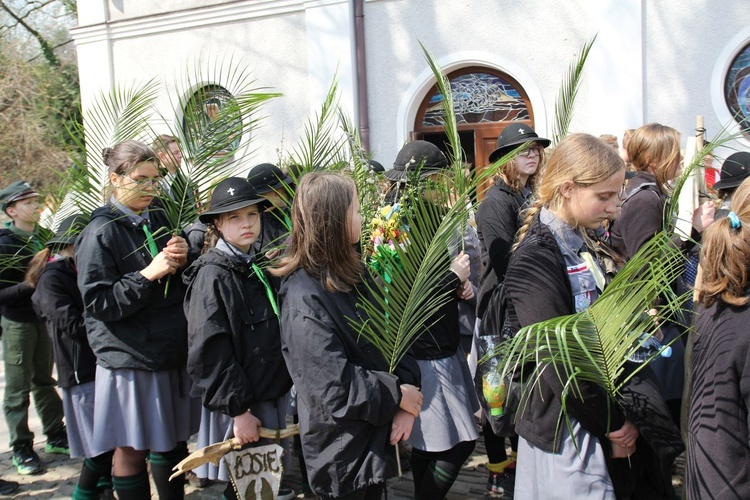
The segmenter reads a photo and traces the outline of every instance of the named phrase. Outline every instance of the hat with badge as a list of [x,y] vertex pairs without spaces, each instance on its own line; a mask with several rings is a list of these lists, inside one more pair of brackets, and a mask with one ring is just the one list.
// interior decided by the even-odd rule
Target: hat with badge
[[294,183],[293,179],[284,173],[280,168],[273,164],[269,163],[262,163],[252,168],[248,175],[247,180],[252,186],[258,194],[262,195],[271,192],[277,192],[282,189],[283,184],[289,185]]
[[737,188],[750,174],[750,152],[736,152],[726,158],[721,168],[720,176],[720,180],[713,185],[714,190]]
[[217,184],[212,193],[208,210],[202,213],[199,217],[200,221],[204,223],[211,223],[215,215],[233,211],[253,205],[266,203],[265,199],[260,196],[255,189],[246,179],[239,177],[230,177]]
[[20,180],[13,183],[0,191],[0,200],[2,203],[2,210],[5,211],[10,204],[17,201],[38,196],[38,194],[27,181]]
[[405,144],[402,149],[398,153],[392,169],[385,172],[384,176],[393,181],[404,181],[410,173],[416,172],[419,168],[420,178],[439,171],[448,167],[448,161],[444,154],[435,144],[422,140],[417,140]]
[[539,137],[531,126],[523,124],[511,124],[502,131],[497,140],[496,148],[489,156],[489,162],[495,162],[518,147],[526,143],[536,143],[540,145],[544,148],[548,147],[552,142],[548,139]]

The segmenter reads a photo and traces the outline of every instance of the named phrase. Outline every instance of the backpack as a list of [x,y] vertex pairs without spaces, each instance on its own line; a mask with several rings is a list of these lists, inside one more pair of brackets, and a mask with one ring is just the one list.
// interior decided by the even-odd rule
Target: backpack
[[[505,283],[501,282],[494,287],[484,301],[484,312],[481,317],[475,335],[475,342],[478,360],[480,360],[497,346],[513,337],[515,333],[512,329],[507,312],[507,300]],[[505,379],[505,398],[502,415],[493,415],[489,404],[484,395],[484,382],[486,377],[500,370],[502,360],[497,357],[483,363],[478,363],[474,380],[475,388],[483,414],[491,426],[494,433],[498,436],[516,436],[514,426],[520,398],[520,380],[514,380],[510,374]]]

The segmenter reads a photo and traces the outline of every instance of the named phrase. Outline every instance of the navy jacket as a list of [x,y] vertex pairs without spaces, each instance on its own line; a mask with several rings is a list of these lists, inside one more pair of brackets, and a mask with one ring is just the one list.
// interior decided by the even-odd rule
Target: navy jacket
[[[91,220],[76,242],[76,260],[79,272],[78,281],[84,304],[86,326],[91,347],[96,355],[98,364],[108,369],[126,368],[154,371],[185,367],[187,355],[187,324],[182,306],[185,290],[179,273],[150,283],[140,272],[153,260],[147,249],[145,235],[141,227],[137,227],[116,208],[108,205],[94,211]],[[155,237],[157,249],[162,250],[171,237],[163,212],[155,209],[151,214],[151,231]]]
[[182,276],[188,288],[183,305],[188,322],[188,371],[193,381],[193,396],[200,396],[205,407],[234,417],[246,411],[252,403],[273,400],[286,394],[291,387],[291,380],[282,355],[278,320],[267,296],[266,290],[250,266],[233,259],[222,251],[212,248],[191,265]]
[[65,388],[94,381],[96,358],[88,343],[83,315],[83,305],[81,295],[76,282],[77,271],[72,260],[67,258],[54,261],[47,264],[40,277],[32,297],[33,306],[38,315],[46,324],[47,330],[53,341],[58,377],[58,386]]

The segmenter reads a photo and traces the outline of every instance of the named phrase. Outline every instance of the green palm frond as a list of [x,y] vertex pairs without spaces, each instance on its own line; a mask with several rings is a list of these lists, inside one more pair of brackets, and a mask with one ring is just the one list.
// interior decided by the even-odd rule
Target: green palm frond
[[557,144],[567,135],[572,118],[574,106],[575,102],[582,78],[583,71],[591,48],[596,40],[596,34],[592,38],[583,45],[577,57],[571,64],[561,86],[555,105],[555,121],[553,127],[553,144]]
[[340,169],[341,166],[348,165],[345,149],[346,140],[339,131],[338,107],[339,93],[337,79],[333,79],[320,110],[314,117],[309,119],[304,128],[304,136],[299,144],[294,147],[291,156],[292,163],[296,164],[300,169],[293,174],[299,176],[305,172],[316,170]]
[[[670,286],[682,273],[685,260],[681,252],[672,242],[668,232],[659,232],[625,265],[598,299],[586,310],[576,314],[555,318],[522,328],[513,339],[508,340],[486,357],[497,356],[500,360],[503,377],[529,366],[536,367],[534,373],[522,373],[522,379],[526,377],[524,393],[529,394],[538,381],[538,374],[540,369],[553,369],[564,388],[562,414],[566,415],[565,396],[570,395],[581,398],[580,382],[589,382],[602,387],[613,400],[617,399],[625,383],[642,368],[626,372],[625,363],[658,329],[661,322],[677,320],[684,298],[675,294]],[[659,310],[658,318],[645,314],[653,306],[658,297],[664,301]]]
[[[170,127],[171,134],[179,139],[179,148],[186,161],[180,170],[185,177],[183,183],[168,196],[162,196],[162,205],[173,232],[196,220],[198,207],[208,202],[211,192],[216,184],[239,169],[250,154],[243,139],[262,122],[263,117],[258,113],[263,104],[281,95],[268,89],[256,87],[248,66],[230,57],[216,61],[200,60],[188,67],[178,84],[179,88],[197,89],[188,100],[171,98],[171,108],[184,110],[182,120]],[[170,121],[162,117],[169,126]],[[203,82],[212,82],[208,86]]]

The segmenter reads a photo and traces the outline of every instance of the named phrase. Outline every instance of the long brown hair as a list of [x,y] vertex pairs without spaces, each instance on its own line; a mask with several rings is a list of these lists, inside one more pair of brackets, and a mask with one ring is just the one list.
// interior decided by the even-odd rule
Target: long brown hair
[[545,157],[545,149],[538,145],[538,143],[533,143],[528,147],[540,147],[539,154],[539,162],[535,173],[529,176],[525,186],[521,184],[515,162],[515,157],[502,164],[498,172],[497,177],[503,180],[510,189],[517,192],[526,187],[533,191],[538,178],[543,168]]
[[670,127],[655,123],[650,123],[635,130],[627,142],[627,151],[630,163],[636,171],[651,171],[655,176],[659,190],[664,193],[668,192],[668,171],[681,159],[680,142],[680,135],[678,131]]
[[745,179],[732,196],[731,209],[739,220],[741,227],[733,227],[730,217],[721,218],[706,228],[702,236],[701,265],[703,272],[703,282],[695,284],[698,291],[698,301],[708,308],[717,300],[733,306],[741,306],[747,304],[750,299],[745,289],[748,283],[748,266],[750,266],[750,179]]
[[588,186],[605,181],[620,170],[625,168],[624,162],[613,148],[601,140],[589,134],[578,133],[569,135],[556,146],[540,177],[534,195],[534,201],[525,214],[524,223],[518,233],[514,250],[523,239],[534,218],[539,212],[543,206],[554,211],[559,210],[564,198],[561,192],[563,184],[570,181],[582,186]]
[[[30,261],[26,272],[24,281],[35,287],[50,258],[53,254],[53,249],[48,246],[44,246],[46,247],[36,253]],[[72,249],[73,245],[63,245],[62,248],[58,247],[58,252],[69,257],[73,254]]]
[[300,268],[319,280],[329,292],[348,292],[360,281],[362,266],[360,256],[349,240],[348,213],[353,200],[357,194],[356,185],[351,178],[341,174],[328,172],[312,172],[303,176],[296,191],[291,213],[292,224],[291,243],[279,262],[270,272],[276,276],[285,276]]

